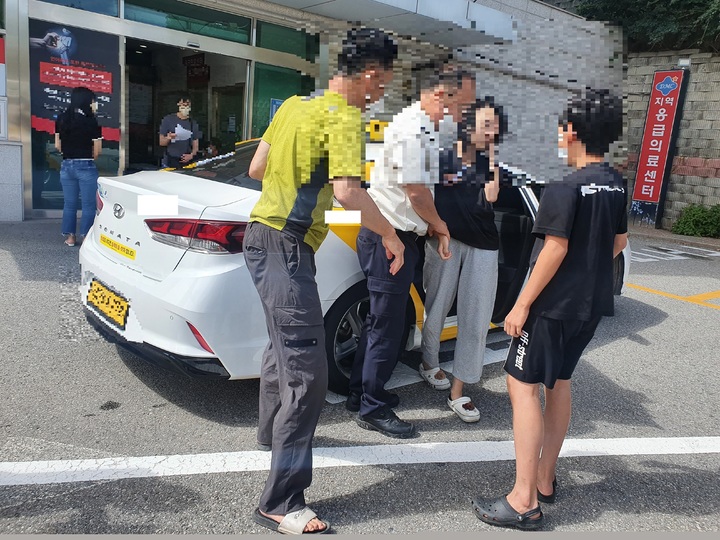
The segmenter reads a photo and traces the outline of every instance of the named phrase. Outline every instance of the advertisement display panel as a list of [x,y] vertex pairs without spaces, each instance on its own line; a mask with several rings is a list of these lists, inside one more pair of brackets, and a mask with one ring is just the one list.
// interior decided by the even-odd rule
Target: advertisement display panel
[[33,180],[33,209],[62,209],[62,191],[59,180],[59,171],[62,157],[54,148],[55,118],[68,107],[72,89],[83,85],[95,92],[98,102],[97,120],[102,129],[103,141],[103,151],[97,163],[100,174],[117,174],[120,134],[120,88],[119,37],[108,34],[36,20],[30,20],[30,80]]

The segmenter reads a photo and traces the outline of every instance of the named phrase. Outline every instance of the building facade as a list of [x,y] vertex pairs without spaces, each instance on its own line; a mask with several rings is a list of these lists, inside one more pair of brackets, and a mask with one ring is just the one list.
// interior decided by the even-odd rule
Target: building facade
[[4,0],[5,32],[3,39],[6,61],[4,108],[7,129],[2,151],[3,162],[15,165],[12,173],[3,171],[0,198],[0,219],[54,216],[62,209],[62,193],[59,181],[60,156],[54,148],[54,117],[67,106],[70,89],[83,85],[95,91],[99,101],[98,118],[104,133],[103,152],[97,163],[101,174],[112,176],[158,166],[161,155],[157,134],[161,117],[175,111],[179,95],[189,94],[193,102],[192,117],[200,124],[202,148],[231,149],[236,141],[261,134],[269,122],[273,106],[290,95],[312,91],[321,72],[318,61],[328,46],[321,44],[319,26],[332,27],[334,21],[277,6],[266,10],[263,2],[186,2],[171,0]]
[[[231,151],[236,141],[261,135],[281,102],[292,94],[306,94],[324,85],[332,71],[342,35],[352,26],[363,25],[382,27],[398,35],[402,50],[397,75],[386,99],[372,113],[394,113],[417,95],[417,81],[412,68],[419,60],[431,61],[452,52],[489,75],[488,88],[496,95],[527,106],[521,95],[524,89],[559,86],[547,69],[540,76],[529,56],[541,43],[545,62],[558,34],[587,33],[578,17],[533,0],[447,0],[442,3],[428,0],[280,0],[269,2],[258,0],[0,0],[0,220],[18,221],[27,218],[60,217],[63,202],[59,176],[61,157],[54,147],[54,119],[67,105],[72,87],[84,85],[96,91],[99,101],[98,117],[104,134],[103,151],[98,164],[101,175],[116,176],[159,166],[162,154],[157,135],[162,116],[175,112],[178,96],[188,94],[192,100],[192,114],[202,130],[201,152]],[[503,67],[481,59],[480,49],[521,67],[521,72],[506,72],[510,85],[492,85]],[[516,133],[536,133],[529,122],[545,109],[545,92],[538,90],[533,116],[516,115]],[[565,81],[553,95],[556,109],[572,84]],[[561,49],[574,50],[574,42],[566,39]],[[603,49],[598,57],[608,57]]]

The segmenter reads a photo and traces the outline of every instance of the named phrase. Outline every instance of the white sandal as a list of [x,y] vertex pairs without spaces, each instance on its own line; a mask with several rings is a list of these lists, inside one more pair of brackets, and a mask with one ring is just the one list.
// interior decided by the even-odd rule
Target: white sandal
[[434,376],[442,370],[438,367],[429,369],[430,370],[424,370],[421,362],[419,369],[419,374],[430,386],[436,390],[446,390],[451,387],[451,383],[447,376],[441,380]]
[[[284,534],[294,535],[309,534],[326,534],[331,530],[329,522],[321,520],[309,507],[305,507],[297,511],[286,514],[279,523],[261,513],[257,507],[253,514],[253,519],[256,523],[269,529]],[[325,525],[325,528],[306,533],[304,530],[308,523],[315,518]]]
[[447,401],[448,405],[464,422],[469,423],[480,421],[480,414],[478,410],[472,402],[471,398],[463,396],[455,400],[452,400],[448,397]]

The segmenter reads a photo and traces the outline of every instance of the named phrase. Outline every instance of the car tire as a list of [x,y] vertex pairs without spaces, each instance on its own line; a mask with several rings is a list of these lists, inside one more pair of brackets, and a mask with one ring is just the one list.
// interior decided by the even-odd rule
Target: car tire
[[621,295],[622,289],[624,284],[625,262],[624,258],[624,254],[622,252],[613,260],[613,291],[614,295]]
[[[369,297],[366,282],[362,281],[354,285],[339,297],[325,315],[325,342],[328,367],[328,390],[341,395],[349,395],[349,379],[363,324],[369,309]],[[406,344],[408,340],[410,328],[414,320],[414,308],[410,300],[406,312],[406,321],[401,343]]]

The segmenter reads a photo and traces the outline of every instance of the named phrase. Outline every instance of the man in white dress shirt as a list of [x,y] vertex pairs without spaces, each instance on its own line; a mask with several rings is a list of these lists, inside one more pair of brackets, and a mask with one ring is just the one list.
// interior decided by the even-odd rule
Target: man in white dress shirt
[[441,147],[454,142],[445,140],[441,133],[454,131],[441,128],[443,120],[453,123],[461,119],[462,111],[475,101],[476,87],[473,74],[456,67],[445,67],[421,84],[420,99],[397,114],[386,129],[381,156],[371,171],[369,194],[383,215],[395,228],[405,247],[405,264],[396,275],[388,273],[390,261],[379,236],[363,226],[357,238],[357,252],[361,267],[367,278],[370,306],[363,329],[350,380],[350,394],[346,403],[347,410],[359,412],[356,420],[359,426],[394,438],[409,438],[415,436],[415,426],[398,418],[392,409],[399,404],[399,396],[387,392],[384,387],[391,375],[401,351],[407,299],[419,256],[417,238],[427,234],[439,237],[438,252],[443,259],[449,259],[449,231],[435,209],[431,188],[439,179],[439,159]]

